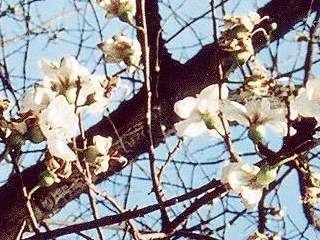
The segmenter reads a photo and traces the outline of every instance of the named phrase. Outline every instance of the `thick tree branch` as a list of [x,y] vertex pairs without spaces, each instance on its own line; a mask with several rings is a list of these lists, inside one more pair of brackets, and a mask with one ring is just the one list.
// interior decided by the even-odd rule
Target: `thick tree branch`
[[[166,135],[173,133],[173,124],[178,120],[173,111],[173,105],[175,101],[185,96],[195,94],[205,87],[213,83],[219,83],[219,64],[222,64],[225,76],[237,66],[231,55],[221,51],[215,42],[206,46],[195,56],[183,65],[166,57],[166,52],[159,52],[160,71],[158,75],[158,98],[159,108],[153,109],[153,139],[156,146],[166,138],[160,129],[160,125],[166,126]],[[116,111],[86,131],[86,136],[90,139],[97,134],[105,136],[111,135],[115,141],[111,151],[117,151],[127,157],[130,164],[141,154],[147,152],[149,147],[146,140],[147,135],[144,127],[145,117],[145,107],[146,95],[141,92],[135,96],[132,100],[122,103]],[[88,188],[80,173],[74,172],[70,178],[47,189],[41,189],[35,193],[32,204],[38,220],[42,220],[60,209],[72,200],[80,196]],[[1,206],[0,213],[0,239],[14,239],[23,223],[28,217],[28,213],[21,206],[21,196],[18,190],[20,186],[18,178],[14,176],[9,182],[0,188],[0,202]],[[282,37],[293,28],[296,23],[304,19],[309,13],[311,0],[274,0],[258,11],[262,15],[269,15],[273,21],[277,22],[278,28],[273,34],[272,41]],[[39,174],[44,168],[41,162],[22,172],[25,186],[30,189],[37,183]],[[97,183],[101,182],[122,168],[113,163],[108,172],[93,178],[93,182]],[[261,49],[266,45],[263,36],[256,36],[254,43],[256,49]],[[318,10],[320,6],[319,0],[314,1],[313,10]],[[115,126],[122,139],[118,139],[114,131]],[[114,125],[110,124],[110,118]],[[125,149],[121,146],[123,142]]]

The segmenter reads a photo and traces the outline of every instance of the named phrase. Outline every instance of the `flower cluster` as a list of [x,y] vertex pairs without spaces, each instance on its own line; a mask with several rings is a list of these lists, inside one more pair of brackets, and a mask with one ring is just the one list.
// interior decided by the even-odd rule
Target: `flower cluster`
[[248,16],[232,16],[228,15],[224,17],[224,25],[225,29],[222,33],[222,35],[219,41],[219,45],[226,51],[232,52],[235,56],[239,64],[242,65],[248,61],[254,54],[254,48],[252,44],[252,38],[254,34],[258,31],[263,31],[267,38],[268,35],[263,28],[254,31],[255,26],[261,22],[269,18],[267,16],[262,18],[256,13],[251,12]]
[[[35,144],[46,142],[48,151],[46,152],[44,162],[47,168],[40,176],[40,185],[49,186],[63,178],[68,178],[72,172],[72,163],[82,158],[89,164],[95,174],[106,172],[110,161],[114,164],[125,164],[127,160],[116,152],[112,154],[108,153],[112,143],[112,137],[94,136],[92,145],[86,146],[82,149],[78,148],[75,137],[82,131],[82,116],[84,112],[102,112],[106,109],[110,99],[111,93],[119,84],[120,80],[119,73],[115,74],[112,78],[92,74],[73,57],[63,57],[60,61],[44,60],[40,61],[40,66],[43,73],[43,81],[37,83],[31,88],[26,91],[20,100],[20,108],[15,118],[7,120],[4,115],[11,107],[10,101],[5,98],[0,98],[0,129],[5,136],[6,146],[5,156],[10,157],[10,151],[18,149],[28,140]],[[103,51],[104,59],[111,63],[125,63],[130,72],[139,67],[141,52],[139,43],[122,35],[118,35],[99,44],[98,47]],[[136,9],[135,0],[97,0],[98,4],[106,11],[106,17],[117,17],[121,20],[139,29],[135,24],[134,19]]]
[[[119,63],[124,62],[127,66],[130,72],[134,71],[139,65],[140,59],[141,54],[142,54],[140,45],[138,41],[134,40],[122,35],[115,35],[110,39],[103,41],[96,46],[102,50],[105,61],[112,63]],[[119,17],[119,19],[130,24],[132,26],[138,29],[140,28],[135,25],[134,16],[136,12],[135,0],[97,0],[98,4],[105,9],[107,17]]]
[[[290,123],[300,117],[312,117],[320,122],[320,81],[308,81],[305,87],[300,88],[298,93],[294,84],[290,82],[288,78],[277,78],[269,77],[265,68],[256,60],[248,63],[250,75],[244,77],[243,86],[233,91],[239,94],[230,94],[226,83],[220,85],[216,84],[211,85],[202,90],[196,97],[188,96],[174,104],[174,111],[182,120],[174,124],[179,137],[194,137],[203,134],[216,138],[223,138],[228,141],[229,134],[225,135],[228,131],[230,123],[241,125],[248,128],[248,137],[256,144],[267,145],[266,138],[266,132],[271,131],[281,137],[295,135],[296,131]],[[239,195],[248,209],[256,207],[262,195],[263,189],[276,179],[278,168],[287,161],[291,161],[294,158],[287,158],[274,165],[266,165],[261,168],[254,165],[249,165],[238,159],[231,159],[238,162],[230,162],[222,169],[222,182],[229,185],[232,191]],[[219,43],[223,47],[235,53],[245,63],[254,52],[251,41],[255,25],[265,19],[256,14],[250,14],[249,17],[233,16],[228,16],[224,19],[226,28]],[[317,203],[320,192],[319,188],[320,184],[314,184],[307,191],[304,201],[312,204]],[[240,45],[248,45],[242,49]]]
[[[60,62],[46,60],[42,60],[40,64],[43,74],[43,81],[36,84],[30,89],[25,92],[20,101],[20,109],[15,118],[8,121],[3,117],[3,113],[9,109],[9,102],[5,99],[1,99],[0,103],[1,111],[1,127],[7,129],[7,149],[20,148],[27,139],[35,144],[46,141],[48,148],[45,158],[45,163],[48,169],[41,176],[42,183],[46,186],[58,181],[61,178],[68,178],[72,172],[72,162],[76,161],[78,157],[77,151],[84,151],[86,150],[77,149],[73,142],[77,134],[79,134],[80,114],[87,111],[101,111],[105,110],[110,98],[111,91],[117,86],[118,80],[108,79],[103,76],[93,75],[73,57],[63,57]],[[96,174],[107,170],[109,158],[108,151],[111,144],[111,138],[106,138],[96,136],[94,140],[99,151],[99,159],[87,159],[94,168]]]

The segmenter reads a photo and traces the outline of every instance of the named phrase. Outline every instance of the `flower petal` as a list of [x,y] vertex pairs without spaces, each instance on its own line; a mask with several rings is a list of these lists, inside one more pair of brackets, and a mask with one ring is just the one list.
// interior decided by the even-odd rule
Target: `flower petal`
[[179,101],[177,101],[174,105],[174,110],[176,114],[180,117],[184,119],[188,118],[194,110],[198,101],[196,98],[192,97],[187,97]]
[[241,104],[238,103],[233,101],[223,101],[221,105],[221,110],[226,119],[230,121],[235,121],[242,125],[247,126],[249,126],[249,122],[247,116],[246,118],[247,112],[246,107]]
[[48,148],[51,155],[52,155],[55,157],[60,158],[67,161],[73,161],[77,158],[75,154],[69,147],[67,144],[67,140],[53,132],[50,132],[47,139]]
[[241,192],[241,196],[244,204],[245,204],[246,208],[250,209],[254,209],[258,204],[262,196],[263,191],[262,190],[261,188],[255,189],[248,187],[243,187]]
[[205,132],[207,128],[206,127],[203,121],[199,120],[195,120],[195,119],[190,118],[179,122],[174,125],[177,131],[177,135],[181,137],[183,136],[188,137],[195,137]]

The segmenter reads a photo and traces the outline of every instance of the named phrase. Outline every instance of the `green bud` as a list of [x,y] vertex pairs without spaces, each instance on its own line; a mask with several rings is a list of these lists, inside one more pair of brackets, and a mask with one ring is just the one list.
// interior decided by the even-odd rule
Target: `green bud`
[[84,150],[83,155],[84,153],[84,158],[90,163],[94,163],[97,157],[102,156],[101,152],[100,154],[99,152],[94,145],[90,145],[92,146],[89,146]]
[[276,179],[277,175],[277,169],[279,168],[275,167],[265,166],[266,167],[262,167],[256,176],[256,183],[261,186],[267,186]]
[[252,126],[254,127],[250,127],[248,133],[248,137],[255,143],[260,143],[264,144],[265,142],[265,133],[263,129],[263,128],[256,127]]
[[208,129],[216,129],[217,124],[217,120],[218,121],[220,120],[216,118],[219,116],[215,115],[208,113],[207,113],[203,115],[202,118],[205,124]]
[[120,20],[124,22],[128,23],[132,25],[134,24],[133,17],[133,15],[129,12],[126,11],[122,13],[119,17]]
[[45,171],[41,173],[39,177],[39,182],[42,187],[48,187],[52,186],[55,182],[55,181],[57,178],[56,174],[53,173],[49,171]]
[[35,126],[31,127],[31,128],[27,130],[26,134],[26,138],[32,142],[35,143],[40,143],[46,140],[45,139],[45,138],[39,126]]

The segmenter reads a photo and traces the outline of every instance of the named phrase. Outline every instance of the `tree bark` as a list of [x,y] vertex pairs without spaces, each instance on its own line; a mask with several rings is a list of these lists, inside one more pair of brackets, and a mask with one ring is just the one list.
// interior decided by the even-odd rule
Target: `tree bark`
[[[156,44],[154,37],[157,31],[151,35],[151,64],[155,66],[154,56],[159,52],[160,72],[152,70],[151,76],[157,86],[157,96],[154,100],[157,104],[153,110],[153,130],[154,144],[159,145],[166,137],[174,132],[173,125],[178,119],[173,110],[173,106],[176,101],[188,95],[194,95],[210,84],[219,83],[219,66],[221,62],[226,77],[237,66],[233,56],[220,50],[216,42],[208,45],[186,63],[182,64],[172,59],[163,46],[162,41],[158,50],[155,46]],[[111,114],[109,118],[105,117],[98,123],[87,130],[86,135],[90,141],[94,135],[111,136],[114,140],[111,151],[117,151],[125,156],[131,164],[138,156],[147,151],[145,127],[145,104],[146,96],[140,92],[132,99],[121,104],[117,110]],[[39,221],[53,214],[86,191],[87,186],[80,174],[75,171],[69,178],[48,188],[39,189],[34,195],[32,203],[36,216]],[[24,221],[28,219],[28,214],[22,206],[22,197],[19,193],[21,188],[18,176],[13,176],[5,185],[0,188],[0,239],[14,239]],[[272,0],[258,11],[263,16],[268,15],[271,19],[270,23],[275,21],[279,27],[273,33],[271,41],[279,39],[292,29],[297,23],[307,17],[310,12],[312,0]],[[23,171],[23,179],[26,186],[29,190],[37,183],[39,174],[45,168],[41,162]],[[93,182],[98,183],[104,181],[110,176],[121,170],[121,167],[113,165],[106,173],[93,177]],[[259,50],[266,46],[266,42],[263,36],[258,35],[254,40],[255,49]],[[313,1],[312,11],[318,11],[320,6],[320,0]],[[166,126],[166,132],[161,132],[161,125]],[[266,22],[264,28],[271,29]],[[150,2],[149,11],[157,10],[150,8]],[[158,24],[155,29],[160,29]]]

